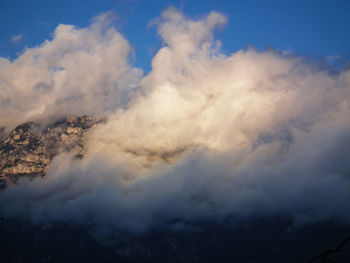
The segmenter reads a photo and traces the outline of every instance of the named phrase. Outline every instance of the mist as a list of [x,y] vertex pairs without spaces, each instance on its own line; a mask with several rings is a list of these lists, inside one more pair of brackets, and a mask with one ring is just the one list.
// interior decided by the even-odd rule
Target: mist
[[210,220],[219,221],[231,217],[246,220],[262,217],[285,216],[292,218],[294,227],[330,220],[345,224],[350,224],[350,117],[350,69],[334,73],[302,58],[275,50],[260,51],[250,48],[228,55],[221,51],[222,43],[214,37],[214,31],[229,22],[224,15],[214,12],[194,21],[175,8],[168,8],[153,23],[164,44],[153,58],[151,71],[144,76],[142,70],[132,66],[132,50],[129,43],[113,26],[111,13],[104,14],[94,19],[88,28],[77,28],[71,25],[58,25],[52,39],[35,48],[28,48],[15,61],[0,58],[0,113],[1,125],[9,129],[24,121],[36,119],[43,120],[66,114],[103,116],[106,121],[91,129],[85,138],[87,152],[84,159],[76,160],[67,153],[62,153],[54,159],[45,178],[30,179],[22,178],[16,187],[9,187],[0,193],[0,212],[7,217],[28,220],[34,224],[59,223],[90,227],[95,236],[102,239],[120,232],[143,233],[155,227],[183,228],[192,222]]

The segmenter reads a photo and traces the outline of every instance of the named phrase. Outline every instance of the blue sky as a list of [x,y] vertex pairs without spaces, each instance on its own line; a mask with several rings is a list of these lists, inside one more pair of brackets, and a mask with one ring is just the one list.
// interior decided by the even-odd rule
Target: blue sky
[[205,0],[184,0],[180,1],[154,0],[143,1],[139,0],[106,0],[102,1],[80,0],[71,1],[67,0],[54,1],[40,0],[27,1],[23,0],[2,0],[0,6],[0,56],[13,59],[26,47],[32,47],[40,44],[46,39],[50,39],[52,33],[57,25],[61,23],[85,27],[90,23],[92,17],[101,13],[112,10],[117,14],[118,18],[116,25],[118,29],[128,40],[135,49],[135,65],[149,72],[151,60],[154,54],[161,45],[160,39],[157,35],[154,27],[148,27],[150,21],[158,16],[167,7],[172,5],[183,10],[186,15],[194,18],[203,16],[213,9],[228,16],[228,24],[216,34],[223,43],[223,50],[228,54],[252,45],[261,50],[271,47],[304,56],[308,56],[317,58],[331,56],[349,56],[350,46],[350,1],[344,0],[296,0],[292,1],[278,0],[215,1]]

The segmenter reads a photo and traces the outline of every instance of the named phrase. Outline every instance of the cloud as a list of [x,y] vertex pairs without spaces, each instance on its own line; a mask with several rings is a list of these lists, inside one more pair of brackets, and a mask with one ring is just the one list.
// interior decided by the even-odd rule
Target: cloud
[[[67,113],[95,113],[108,112],[107,122],[96,127],[87,135],[87,154],[84,160],[72,160],[69,155],[63,154],[55,158],[45,179],[20,180],[17,187],[7,189],[0,194],[1,211],[9,217],[26,218],[35,223],[52,222],[70,223],[91,227],[95,236],[106,237],[124,230],[139,233],[160,225],[171,226],[172,222],[193,222],[197,220],[220,220],[231,216],[245,220],[256,217],[283,216],[291,217],[296,225],[331,220],[350,224],[350,165],[348,161],[350,137],[350,70],[344,70],[335,75],[304,62],[300,57],[287,56],[272,50],[260,52],[253,49],[241,50],[229,56],[220,51],[220,43],[213,38],[213,30],[226,23],[226,17],[214,11],[200,20],[192,20],[173,7],[164,11],[156,24],[164,45],[153,58],[151,72],[140,80],[140,71],[127,64],[128,44],[114,29],[99,26],[99,22],[86,29],[77,29],[72,26],[61,25],[56,29],[54,39],[33,50],[29,50],[12,63],[5,60],[0,61],[0,73],[13,68],[23,75],[36,58],[39,62],[37,74],[29,81],[31,87],[43,82],[49,86],[48,96],[44,87],[36,87],[38,98],[52,97],[53,102],[63,98]],[[46,109],[38,115],[63,108],[42,102]],[[46,71],[48,64],[63,67],[52,75]],[[13,98],[14,105],[23,96],[21,92]],[[74,95],[78,92],[85,92],[86,100]],[[99,97],[98,89],[105,91]],[[133,86],[139,87],[131,92]],[[38,109],[34,103],[31,108]]]
[[11,37],[11,42],[14,43],[20,42],[22,40],[23,36],[22,34],[17,34],[19,35],[15,35]]
[[0,82],[1,88],[0,93],[1,109],[0,116],[3,125],[12,128],[19,123],[36,118],[50,118],[57,115],[72,114],[79,115],[83,114],[102,115],[126,104],[128,100],[128,94],[137,86],[142,75],[142,71],[129,66],[131,48],[129,44],[111,25],[112,18],[110,12],[95,18],[89,27],[80,29],[70,25],[59,25],[55,30],[52,40],[47,40],[40,46],[26,49],[23,54],[12,62],[2,58],[0,69]]

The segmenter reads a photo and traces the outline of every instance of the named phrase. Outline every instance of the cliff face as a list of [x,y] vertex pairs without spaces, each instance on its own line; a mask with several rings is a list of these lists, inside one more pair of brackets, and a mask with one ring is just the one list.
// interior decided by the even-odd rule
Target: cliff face
[[89,116],[84,116],[80,117],[74,117],[64,118],[44,126],[39,123],[29,122],[21,125],[16,128],[0,141],[0,187],[4,187],[7,184],[13,184],[22,176],[44,176],[53,158],[61,151],[68,151],[72,153],[78,158],[82,158],[84,154],[84,135],[88,130],[101,121]]

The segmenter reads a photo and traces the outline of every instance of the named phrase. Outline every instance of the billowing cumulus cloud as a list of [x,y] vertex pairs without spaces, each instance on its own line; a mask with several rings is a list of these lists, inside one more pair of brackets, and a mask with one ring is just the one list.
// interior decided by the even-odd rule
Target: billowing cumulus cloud
[[[6,121],[6,115],[19,117],[19,112],[26,112],[25,118],[44,115],[65,109],[66,113],[106,114],[108,121],[93,128],[86,138],[87,148],[86,159],[73,161],[68,154],[62,154],[55,158],[45,179],[20,180],[17,187],[9,188],[1,193],[2,210],[7,216],[25,218],[37,223],[48,222],[72,223],[91,227],[97,236],[107,236],[122,230],[142,232],[150,228],[175,222],[183,224],[197,220],[219,220],[231,216],[244,219],[273,216],[290,216],[296,225],[329,220],[350,224],[350,211],[348,203],[350,199],[350,70],[345,70],[335,75],[304,62],[302,58],[284,55],[275,51],[260,52],[253,49],[242,50],[228,56],[219,51],[221,43],[214,39],[213,31],[226,23],[226,17],[214,11],[200,20],[193,21],[171,7],[155,22],[164,45],[153,58],[151,72],[140,80],[140,71],[128,65],[129,44],[112,28],[100,28],[106,23],[102,15],[90,28],[82,29],[61,25],[56,29],[54,39],[26,52],[12,63],[2,59],[0,66],[2,100],[9,98],[0,117]],[[29,105],[22,106],[17,103],[25,96],[29,97]]]
[[103,114],[122,106],[127,102],[129,92],[138,85],[142,71],[129,66],[131,48],[129,44],[111,25],[113,13],[106,13],[94,19],[92,24],[86,28],[80,29],[70,25],[59,25],[55,30],[52,41],[46,40],[41,46],[26,49],[22,55],[12,62],[2,57],[0,63],[0,95],[1,109],[0,113],[1,125],[11,127],[24,121],[67,114]]

